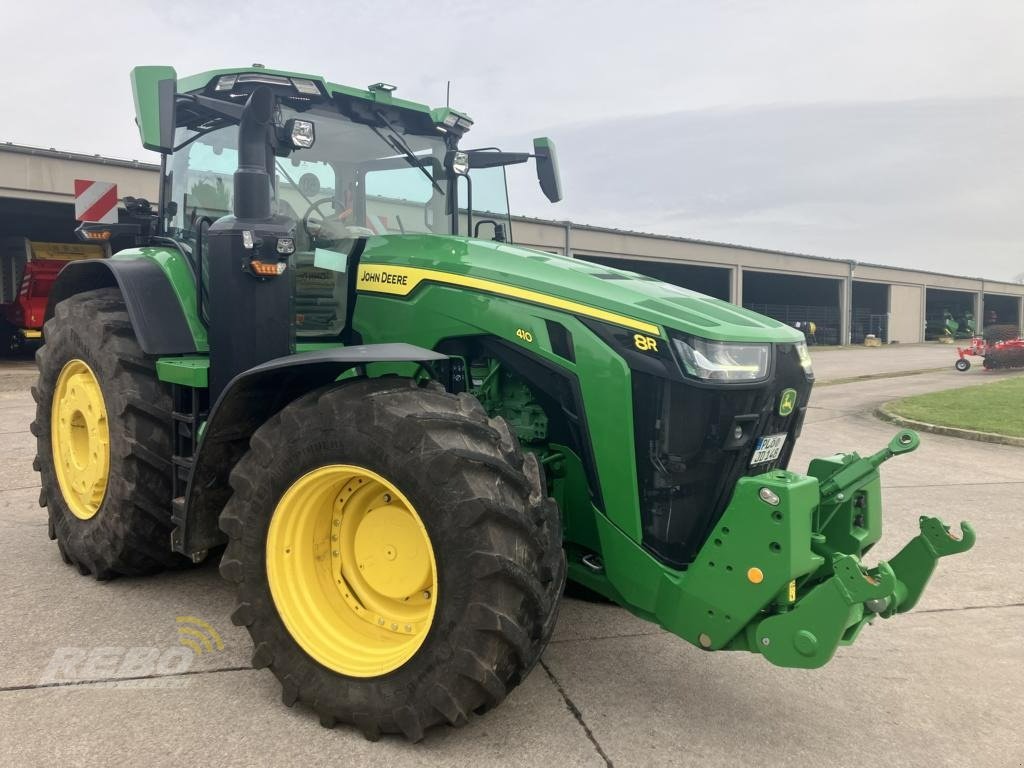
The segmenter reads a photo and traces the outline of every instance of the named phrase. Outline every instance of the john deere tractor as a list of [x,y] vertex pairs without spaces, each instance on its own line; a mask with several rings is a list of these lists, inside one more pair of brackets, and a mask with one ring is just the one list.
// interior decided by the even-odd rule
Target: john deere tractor
[[65,561],[98,578],[146,574],[220,555],[220,572],[238,591],[233,620],[253,637],[253,666],[270,668],[282,684],[284,703],[309,705],[326,725],[352,723],[369,738],[396,732],[416,741],[435,723],[457,724],[498,704],[529,673],[550,638],[566,580],[663,627],[702,649],[754,652],[784,667],[819,668],[874,619],[907,611],[916,604],[939,558],[971,548],[975,536],[967,523],[955,534],[937,518],[921,517],[921,532],[892,560],[869,567],[861,560],[882,535],[879,464],[918,446],[917,435],[904,430],[876,454],[839,453],[812,462],[804,475],[786,469],[806,414],[814,374],[802,334],[764,316],[648,277],[514,245],[504,183],[506,166],[534,161],[542,191],[554,202],[562,197],[553,143],[537,138],[530,153],[461,147],[473,122],[462,112],[400,100],[386,83],[363,90],[257,65],[179,78],[171,67],[137,67],[131,75],[142,145],[163,154],[159,201],[130,200],[122,223],[82,225],[83,239],[126,244],[111,259],[71,262],[54,285],[38,361],[35,432],[49,531]]

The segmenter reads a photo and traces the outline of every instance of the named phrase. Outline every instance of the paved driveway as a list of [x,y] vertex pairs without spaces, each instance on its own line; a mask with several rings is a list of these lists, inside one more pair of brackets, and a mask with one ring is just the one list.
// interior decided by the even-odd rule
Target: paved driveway
[[[617,608],[565,599],[555,637],[535,672],[495,711],[461,729],[436,729],[418,746],[391,737],[371,744],[351,729],[323,730],[310,712],[282,707],[272,674],[251,669],[249,638],[228,621],[234,599],[213,566],[148,578],[96,583],[62,564],[39,509],[26,374],[14,371],[0,379],[0,535],[3,541],[0,574],[0,759],[8,765],[445,765],[523,765],[870,766],[1019,766],[1024,764],[1024,645],[1024,559],[1024,450],[926,435],[921,450],[885,465],[886,535],[876,555],[891,556],[914,531],[921,512],[974,521],[980,538],[971,554],[943,562],[917,612],[891,621],[879,621],[824,669],[811,672],[776,669],[752,654],[706,654]],[[871,407],[888,398],[987,380],[980,370],[958,375],[950,367],[942,372],[818,387],[793,466],[800,469],[810,457],[850,449],[872,452],[886,443],[894,429],[870,417]],[[225,648],[194,657],[187,669],[156,679],[46,687],[46,672],[57,654],[92,652],[97,680],[119,676],[113,665],[129,649],[176,649],[178,616],[199,616],[218,630]],[[815,363],[833,379],[863,373],[863,355],[904,371],[890,349],[820,352]],[[952,362],[946,351],[930,347],[920,368]]]

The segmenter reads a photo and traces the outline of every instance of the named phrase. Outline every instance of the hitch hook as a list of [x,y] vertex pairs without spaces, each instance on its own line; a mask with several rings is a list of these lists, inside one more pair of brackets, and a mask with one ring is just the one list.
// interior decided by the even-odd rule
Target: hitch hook
[[976,540],[976,536],[972,526],[966,520],[960,523],[961,532],[959,536],[952,532],[950,526],[945,525],[939,518],[922,516],[919,522],[922,537],[937,558],[965,552],[972,548]]

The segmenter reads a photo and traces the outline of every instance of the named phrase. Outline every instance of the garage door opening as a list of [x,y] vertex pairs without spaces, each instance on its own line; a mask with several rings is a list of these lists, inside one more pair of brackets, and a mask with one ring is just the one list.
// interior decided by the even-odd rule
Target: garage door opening
[[888,320],[890,301],[890,288],[889,284],[858,281],[854,280],[852,287],[851,342],[860,345],[869,335],[873,335],[884,343],[888,343]]
[[649,276],[703,294],[726,301],[730,301],[730,270],[726,268],[626,259],[620,259],[576,253],[576,258]]
[[0,356],[15,354],[29,354],[39,343],[50,291],[60,271],[71,259],[104,257],[106,248],[101,244],[86,244],[78,242],[74,233],[77,223],[74,216],[74,206],[70,204],[0,197]]
[[1018,297],[994,294],[984,294],[983,310],[984,326],[998,324],[1016,325],[1019,330],[1021,326],[1020,307],[1020,301]]
[[73,231],[79,223],[75,220],[73,204],[5,198],[0,198],[0,237],[24,237],[34,241],[69,243],[78,242]]
[[840,321],[839,302],[841,281],[836,279],[768,273],[745,270],[743,274],[743,303],[744,307],[768,316],[804,331],[809,344],[822,344],[835,345],[840,343]]
[[957,338],[969,338],[977,328],[975,313],[975,294],[970,292],[942,289],[928,288],[926,298],[925,323],[925,340],[933,340],[946,336]]

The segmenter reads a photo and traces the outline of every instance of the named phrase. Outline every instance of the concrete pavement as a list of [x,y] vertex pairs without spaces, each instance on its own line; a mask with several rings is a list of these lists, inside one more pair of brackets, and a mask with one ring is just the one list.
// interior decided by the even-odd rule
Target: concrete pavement
[[933,343],[899,344],[877,347],[851,346],[846,347],[818,349],[809,347],[819,384],[855,376],[923,370],[946,367],[951,369],[957,358],[956,346]]
[[[370,744],[351,728],[321,729],[312,713],[280,705],[278,685],[269,672],[251,670],[249,637],[228,621],[234,598],[212,565],[150,578],[96,583],[64,565],[46,534],[45,515],[37,505],[38,481],[30,466],[35,444],[27,430],[33,409],[23,374],[22,381],[0,389],[0,532],[6,545],[0,575],[0,754],[8,765],[431,765],[499,765],[900,766],[1021,766],[1024,762],[1020,725],[1024,716],[1024,582],[1020,577],[1024,522],[1024,450],[925,434],[921,449],[884,465],[886,537],[869,559],[890,556],[915,532],[919,513],[973,521],[980,537],[974,551],[943,561],[917,612],[869,627],[826,668],[811,672],[776,669],[752,654],[707,654],[613,606],[565,599],[554,638],[540,665],[500,708],[460,729],[434,729],[419,746],[392,737]],[[869,414],[878,403],[894,397],[976,383],[984,378],[953,372],[951,356],[948,371],[817,388],[792,466],[801,471],[811,457],[841,450],[875,451],[895,432]],[[200,616],[220,632],[225,649],[196,656],[186,673],[114,685],[119,672],[96,664],[96,683],[40,688],[56,652],[63,648],[176,648],[176,616]],[[813,355],[820,379],[862,374],[864,358],[903,366],[885,350],[836,350]],[[948,358],[929,348],[915,365],[930,368]]]

